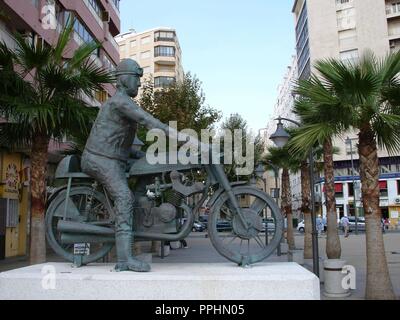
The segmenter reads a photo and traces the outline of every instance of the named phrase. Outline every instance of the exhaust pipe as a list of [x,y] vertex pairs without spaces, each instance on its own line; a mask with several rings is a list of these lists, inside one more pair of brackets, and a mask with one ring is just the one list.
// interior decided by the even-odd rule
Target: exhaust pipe
[[62,235],[61,233],[61,243],[64,244],[68,244],[87,243],[115,243],[115,237],[111,237],[95,235],[74,234],[67,233],[63,233]]
[[113,236],[114,238],[115,232],[114,230],[110,228],[93,225],[86,223],[82,223],[76,222],[59,220],[57,227],[57,230],[63,233],[80,234],[80,235],[85,234],[92,235]]

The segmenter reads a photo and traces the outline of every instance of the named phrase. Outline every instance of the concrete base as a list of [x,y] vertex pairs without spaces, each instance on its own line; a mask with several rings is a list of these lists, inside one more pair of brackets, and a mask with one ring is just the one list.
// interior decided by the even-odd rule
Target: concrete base
[[343,288],[342,282],[346,274],[342,273],[343,268],[346,264],[346,261],[338,259],[326,259],[324,262],[324,270],[325,278],[324,293],[323,291],[324,296],[334,298],[344,298],[350,296],[351,294],[350,290]]
[[95,264],[80,268],[73,268],[67,263],[48,263],[0,273],[0,300],[23,300],[27,299],[40,300],[70,300],[74,299],[83,300],[194,300],[320,300],[320,287],[318,279],[314,274],[294,263],[278,263],[258,264],[248,268],[241,268],[229,263],[197,264],[153,264],[151,273],[114,272],[114,264]]

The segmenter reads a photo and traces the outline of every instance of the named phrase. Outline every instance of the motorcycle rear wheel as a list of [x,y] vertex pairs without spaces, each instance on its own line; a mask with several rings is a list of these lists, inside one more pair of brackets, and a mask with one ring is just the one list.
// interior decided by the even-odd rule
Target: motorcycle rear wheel
[[279,245],[283,235],[283,217],[275,201],[268,195],[262,191],[249,186],[239,186],[232,189],[239,202],[242,209],[243,216],[250,228],[244,227],[238,215],[234,213],[227,193],[223,193],[217,200],[211,209],[208,225],[208,230],[210,239],[215,249],[223,256],[229,260],[243,266],[251,265],[264,260],[274,252]]
[[[79,243],[65,244],[61,241],[61,233],[57,229],[58,221],[63,220],[77,222],[105,222],[112,217],[112,209],[108,206],[105,195],[87,186],[81,187],[73,187],[70,192],[69,202],[69,206],[73,206],[73,210],[68,212],[75,212],[76,214],[72,216],[70,215],[64,216],[65,205],[66,201],[66,190],[61,191],[52,201],[49,205],[46,214],[46,237],[49,244],[56,254],[71,262],[75,262],[75,245],[84,245]],[[81,256],[80,264],[84,265],[98,261],[107,255],[113,247],[114,243],[85,243],[88,253]],[[91,197],[90,203],[88,207],[88,202]]]

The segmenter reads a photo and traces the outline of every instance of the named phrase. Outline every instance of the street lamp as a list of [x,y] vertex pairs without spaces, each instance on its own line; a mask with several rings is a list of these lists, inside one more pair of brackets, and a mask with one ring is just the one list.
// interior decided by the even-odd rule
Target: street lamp
[[[275,133],[271,135],[270,140],[272,140],[274,143],[278,148],[282,148],[288,143],[290,136],[285,130],[282,122],[283,118],[278,118],[277,120],[279,121],[277,127],[277,129]],[[292,122],[295,123],[297,122]]]
[[357,206],[356,191],[355,172],[354,166],[353,151],[353,146],[352,141],[355,140],[348,137],[347,138],[344,143],[350,147],[351,160],[352,172],[353,191],[354,203],[355,223],[355,232],[358,236],[358,219]]
[[[315,190],[314,187],[314,154],[312,148],[309,155],[310,177],[311,205],[312,227],[312,236],[313,258],[313,271],[315,275],[319,277],[319,263],[318,240],[318,234],[316,230]],[[273,141],[278,148],[282,148],[288,143],[290,136],[288,132],[284,128],[282,121],[287,121],[301,127],[301,123],[290,119],[278,117],[277,121],[278,121],[277,129],[275,133],[271,135],[270,139]]]

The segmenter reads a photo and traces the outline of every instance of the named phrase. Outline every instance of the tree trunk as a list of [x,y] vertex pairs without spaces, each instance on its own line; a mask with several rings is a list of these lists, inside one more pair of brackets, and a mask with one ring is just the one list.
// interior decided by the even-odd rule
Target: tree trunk
[[376,140],[373,132],[369,125],[360,129],[359,138],[360,172],[361,176],[362,192],[362,198],[365,215],[366,225],[367,284],[366,285],[366,299],[383,299],[381,300],[395,299],[395,296],[390,278],[386,257],[382,232],[381,225],[382,214],[379,205],[380,196],[379,181],[379,162],[378,158]]
[[46,183],[49,138],[43,134],[41,135],[36,135],[33,139],[31,153],[31,224],[30,247],[30,264],[38,264],[46,262],[45,220]]
[[333,151],[332,139],[327,139],[324,143],[323,147],[324,151],[324,172],[325,180],[326,198],[327,220],[327,235],[326,252],[328,259],[340,259],[341,255],[341,248],[340,239],[338,234],[337,217],[336,208],[335,189],[334,174]]
[[295,249],[295,244],[293,228],[292,206],[291,197],[291,192],[290,181],[289,170],[284,168],[282,172],[282,211],[284,215],[287,219],[287,238],[289,249],[291,250]]
[[307,163],[303,162],[301,166],[301,183],[302,203],[302,207],[301,209],[304,216],[305,231],[304,238],[304,259],[312,259],[313,255],[312,248],[312,229],[311,204],[310,179],[309,174],[309,167]]

